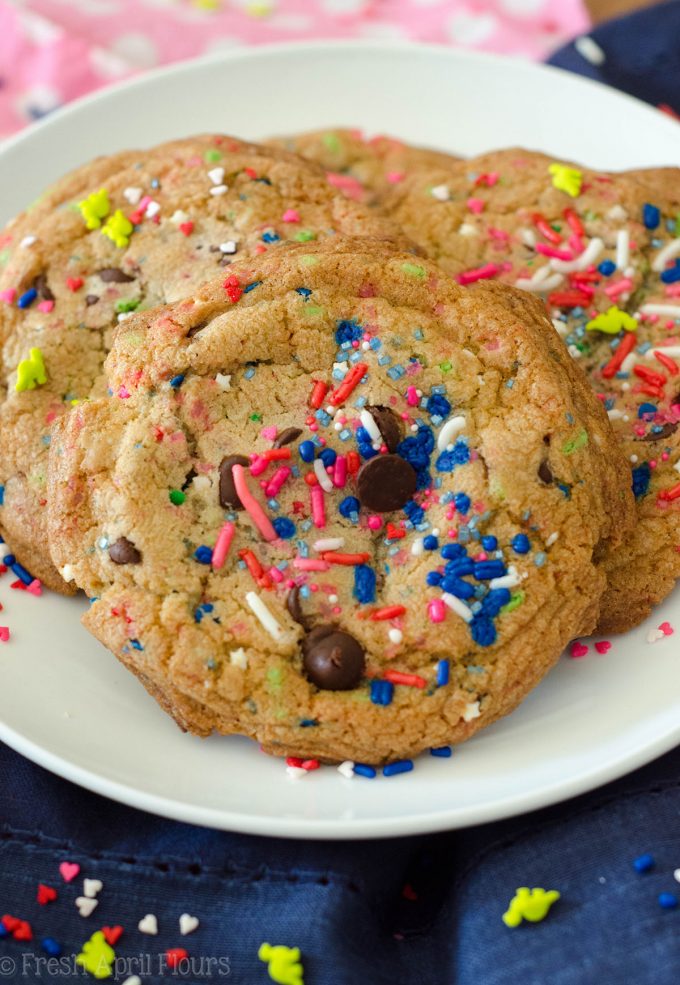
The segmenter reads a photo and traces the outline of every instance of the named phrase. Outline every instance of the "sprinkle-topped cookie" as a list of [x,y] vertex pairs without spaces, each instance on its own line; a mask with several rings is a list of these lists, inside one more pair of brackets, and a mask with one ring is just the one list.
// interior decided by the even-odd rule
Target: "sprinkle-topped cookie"
[[546,301],[553,324],[589,377],[610,418],[627,459],[640,519],[637,528],[606,561],[610,584],[603,602],[602,631],[622,631],[638,623],[672,588],[680,570],[680,171],[670,168],[614,174],[601,173],[519,148],[490,153],[446,168],[421,169],[394,186],[383,202],[386,211],[403,225],[406,232],[464,286],[499,280],[534,294]]
[[295,247],[236,265],[185,300],[124,322],[106,366],[111,397],[83,403],[58,423],[51,450],[50,530],[55,563],[94,599],[84,622],[143,682],[184,727],[203,735],[213,730],[250,734],[275,754],[376,763],[461,740],[513,708],[550,667],[570,639],[594,628],[605,579],[595,560],[608,538],[624,536],[632,517],[632,501],[604,411],[545,320],[539,303],[510,289],[463,290],[433,265],[383,245],[353,240],[315,248]]
[[321,169],[278,149],[261,147],[224,136],[207,135],[166,144],[147,151],[127,152],[93,162],[67,176],[3,231],[0,258],[0,337],[8,396],[0,413],[0,483],[5,489],[0,524],[19,558],[52,587],[63,590],[65,586],[50,563],[43,516],[46,499],[47,458],[52,424],[67,409],[98,391],[102,365],[114,327],[135,312],[181,298],[240,257],[266,253],[286,242],[313,242],[339,233],[380,237],[396,232],[390,222],[330,188]]

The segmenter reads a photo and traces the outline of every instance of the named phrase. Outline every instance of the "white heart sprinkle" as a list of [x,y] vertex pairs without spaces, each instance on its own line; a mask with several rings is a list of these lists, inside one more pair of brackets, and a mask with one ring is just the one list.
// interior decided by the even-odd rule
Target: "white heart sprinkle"
[[208,176],[214,185],[221,185],[223,181],[225,171],[223,167],[217,167],[208,171]]
[[308,771],[301,767],[291,766],[286,766],[286,772],[288,776],[295,780],[301,779],[303,777],[307,775]]
[[220,251],[226,254],[235,254],[237,250],[237,244],[234,240],[221,243],[219,247]]
[[159,213],[161,208],[159,203],[155,201],[151,201],[147,207],[145,211],[145,216],[148,218],[152,218]]
[[97,879],[84,879],[83,886],[84,896],[90,898],[94,898],[103,888],[103,883]]
[[179,225],[185,223],[189,218],[188,214],[181,209],[177,209],[170,218],[170,221],[174,224]]
[[354,763],[351,761],[344,761],[337,767],[337,771],[345,778],[354,778]]
[[23,248],[28,248],[34,244],[37,240],[37,237],[33,235],[28,235],[21,240],[20,246]]
[[210,194],[214,196],[218,196],[223,195],[228,191],[228,186],[222,184],[219,185],[215,186],[210,189]]
[[248,658],[244,648],[241,647],[230,652],[230,663],[235,666],[243,670],[246,670],[248,666]]
[[142,985],[142,980],[137,975],[133,975],[125,980],[121,985]]
[[81,917],[89,917],[98,904],[98,900],[86,897],[78,897],[75,902]]
[[123,193],[124,197],[130,204],[135,205],[140,201],[142,194],[142,189],[138,187],[127,187]]
[[153,914],[147,914],[138,924],[138,929],[143,933],[151,935],[157,935],[158,931],[158,925],[156,916]]
[[185,913],[180,916],[179,921],[180,933],[183,935],[187,935],[196,930],[199,925],[199,920],[194,916]]
[[231,390],[231,375],[224,374],[218,373],[215,378],[216,382],[221,389],[225,392]]
[[674,871],[673,875],[675,880],[680,883],[680,868],[679,868],[675,870]]
[[431,188],[431,195],[436,199],[443,202],[450,200],[450,191],[447,185],[438,185]]

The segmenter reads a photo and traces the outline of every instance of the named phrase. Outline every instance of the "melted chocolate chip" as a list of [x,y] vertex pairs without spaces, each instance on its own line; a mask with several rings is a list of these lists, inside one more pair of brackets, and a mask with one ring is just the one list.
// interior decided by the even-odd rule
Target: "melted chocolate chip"
[[232,472],[233,465],[242,465],[244,468],[250,465],[249,459],[241,455],[232,455],[224,458],[220,465],[219,496],[220,505],[224,508],[228,508],[240,510],[244,508],[236,492]]
[[297,438],[301,436],[302,432],[301,428],[291,427],[281,432],[276,439],[274,443],[274,448],[280,448],[297,440]]
[[652,442],[662,440],[670,437],[675,433],[678,428],[678,422],[666,422],[659,431],[649,430],[643,437],[636,439],[641,441]]
[[85,298],[85,302],[87,307],[97,304],[100,299],[98,295],[88,294]]
[[395,454],[380,454],[366,461],[359,471],[357,477],[357,493],[362,505],[368,509],[380,513],[390,512],[402,508],[412,497],[416,491],[417,479],[415,470],[406,460]]
[[111,560],[117,564],[137,564],[141,562],[142,556],[133,543],[124,537],[120,537],[117,541],[110,545],[108,550]]
[[364,674],[365,666],[365,656],[363,648],[353,636],[332,626],[319,626],[312,630],[303,642],[303,666],[310,681],[322,690],[350,690],[356,687]]
[[193,480],[197,475],[196,471],[192,467],[187,474],[184,482],[181,487],[181,490],[184,491],[190,486]]
[[394,452],[402,439],[402,433],[400,424],[396,414],[388,407],[381,405],[368,406],[365,408],[372,416],[380,432],[384,442],[390,452]]
[[547,461],[543,461],[539,466],[538,471],[538,476],[541,481],[546,484],[552,484],[554,477],[551,469]]
[[305,628],[309,630],[309,620],[305,616],[302,610],[300,599],[300,590],[298,586],[294,586],[289,592],[286,598],[286,607],[293,620]]
[[33,280],[33,286],[41,299],[50,301],[54,300],[54,295],[48,286],[47,279],[45,274],[40,274]]
[[101,280],[107,283],[125,283],[132,282],[135,278],[126,274],[124,271],[119,268],[113,267],[103,268],[97,272]]

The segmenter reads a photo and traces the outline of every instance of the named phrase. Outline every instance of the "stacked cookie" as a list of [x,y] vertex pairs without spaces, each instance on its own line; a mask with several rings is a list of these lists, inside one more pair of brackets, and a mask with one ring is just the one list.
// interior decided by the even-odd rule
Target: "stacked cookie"
[[[102,160],[64,180],[7,231],[10,259],[2,274],[4,363],[9,392],[0,412],[6,490],[1,525],[21,560],[55,587],[82,588],[93,601],[84,621],[186,730],[249,734],[276,755],[383,762],[464,739],[516,706],[576,636],[641,615],[656,597],[648,585],[652,563],[672,577],[674,407],[640,390],[637,381],[665,396],[674,359],[664,316],[675,241],[666,228],[666,206],[647,202],[649,176],[598,176],[524,152],[505,152],[474,163],[338,131],[284,142],[315,160],[214,135]],[[583,369],[609,385],[594,392]],[[625,361],[637,345],[632,377]],[[631,484],[639,494],[637,526]]]

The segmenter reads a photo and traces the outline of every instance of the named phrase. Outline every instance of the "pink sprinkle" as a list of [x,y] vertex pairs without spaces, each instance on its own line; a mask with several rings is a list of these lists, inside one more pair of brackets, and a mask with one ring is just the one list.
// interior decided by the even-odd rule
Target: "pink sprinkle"
[[436,623],[441,622],[445,619],[446,611],[445,603],[440,599],[432,599],[428,604],[428,614],[431,622]]
[[565,261],[569,261],[573,259],[573,252],[566,250],[557,248],[551,245],[538,242],[535,246],[535,250],[543,255]]
[[40,580],[35,577],[26,587],[27,591],[35,596],[40,596],[42,593],[42,586]]
[[419,398],[416,387],[414,385],[410,385],[407,389],[407,401],[408,405],[412,407],[417,406],[419,402]]
[[381,516],[373,515],[369,517],[367,522],[370,529],[374,531],[381,529],[383,522]]
[[38,303],[37,308],[40,311],[44,313],[48,313],[52,311],[55,305],[55,300],[43,300]]
[[9,640],[10,636],[10,632],[8,627],[0,627],[0,641],[5,642]]
[[460,285],[464,286],[482,279],[487,279],[495,276],[501,268],[496,264],[490,263],[481,267],[469,270],[462,273],[457,276],[457,281]]
[[326,524],[324,493],[323,489],[319,484],[311,487],[310,491],[313,521],[315,526],[320,529],[324,528]]
[[334,464],[333,473],[333,483],[336,488],[344,488],[347,476],[347,459],[345,455],[338,455]]
[[570,653],[571,657],[576,659],[584,657],[588,652],[589,649],[587,645],[577,640],[572,643],[570,649]]
[[235,531],[235,527],[232,522],[226,521],[223,525],[218,535],[212,557],[212,568],[217,569],[222,567],[227,556]]
[[304,571],[326,571],[330,569],[330,563],[321,559],[298,557],[293,559],[293,565],[296,569]]
[[395,171],[391,172],[386,172],[386,179],[389,183],[393,184],[397,184],[404,180],[405,176],[404,172],[398,172]]
[[355,200],[360,201],[364,198],[364,189],[361,183],[356,179],[348,175],[344,175],[332,172],[327,172],[327,179],[330,185],[339,189],[348,197]]
[[284,484],[292,473],[292,470],[286,466],[281,466],[276,471],[269,482],[265,486],[265,493],[268,498],[272,498],[276,496]]
[[124,385],[120,385],[118,392],[118,397],[121,399],[126,399],[130,397],[130,393]]
[[605,287],[604,291],[610,299],[616,298],[623,293],[630,290],[633,286],[633,281],[629,278],[623,278],[618,281]]
[[659,630],[666,636],[670,636],[674,634],[674,628],[667,621],[659,625]]
[[274,441],[276,438],[278,433],[278,429],[276,425],[272,425],[261,428],[260,435],[263,439],[270,441]]
[[578,233],[572,233],[568,240],[568,244],[570,248],[574,253],[578,255],[584,251],[584,245],[583,241],[581,237]]
[[606,640],[601,641],[597,641],[594,645],[596,651],[600,654],[606,654],[610,649],[612,645],[610,641]]
[[278,536],[268,517],[261,506],[250,491],[247,484],[243,466],[237,464],[232,467],[232,475],[236,492],[241,502],[265,540],[270,541],[278,540]]
[[16,289],[11,288],[0,291],[0,300],[1,300],[7,303],[12,304],[16,298],[17,294]]
[[282,221],[288,223],[296,223],[300,222],[300,216],[299,212],[295,209],[287,209],[284,213],[282,217]]
[[260,456],[256,455],[251,459],[250,470],[251,475],[256,476],[260,475],[267,469],[268,461]]
[[478,198],[472,197],[467,200],[467,206],[469,210],[476,214],[480,214],[484,210],[485,202]]
[[490,238],[491,238],[500,242],[505,243],[509,241],[510,237],[509,233],[505,231],[495,227],[490,227],[488,231]]
[[284,580],[284,576],[278,567],[273,566],[268,569],[269,576],[276,582],[280,583]]

